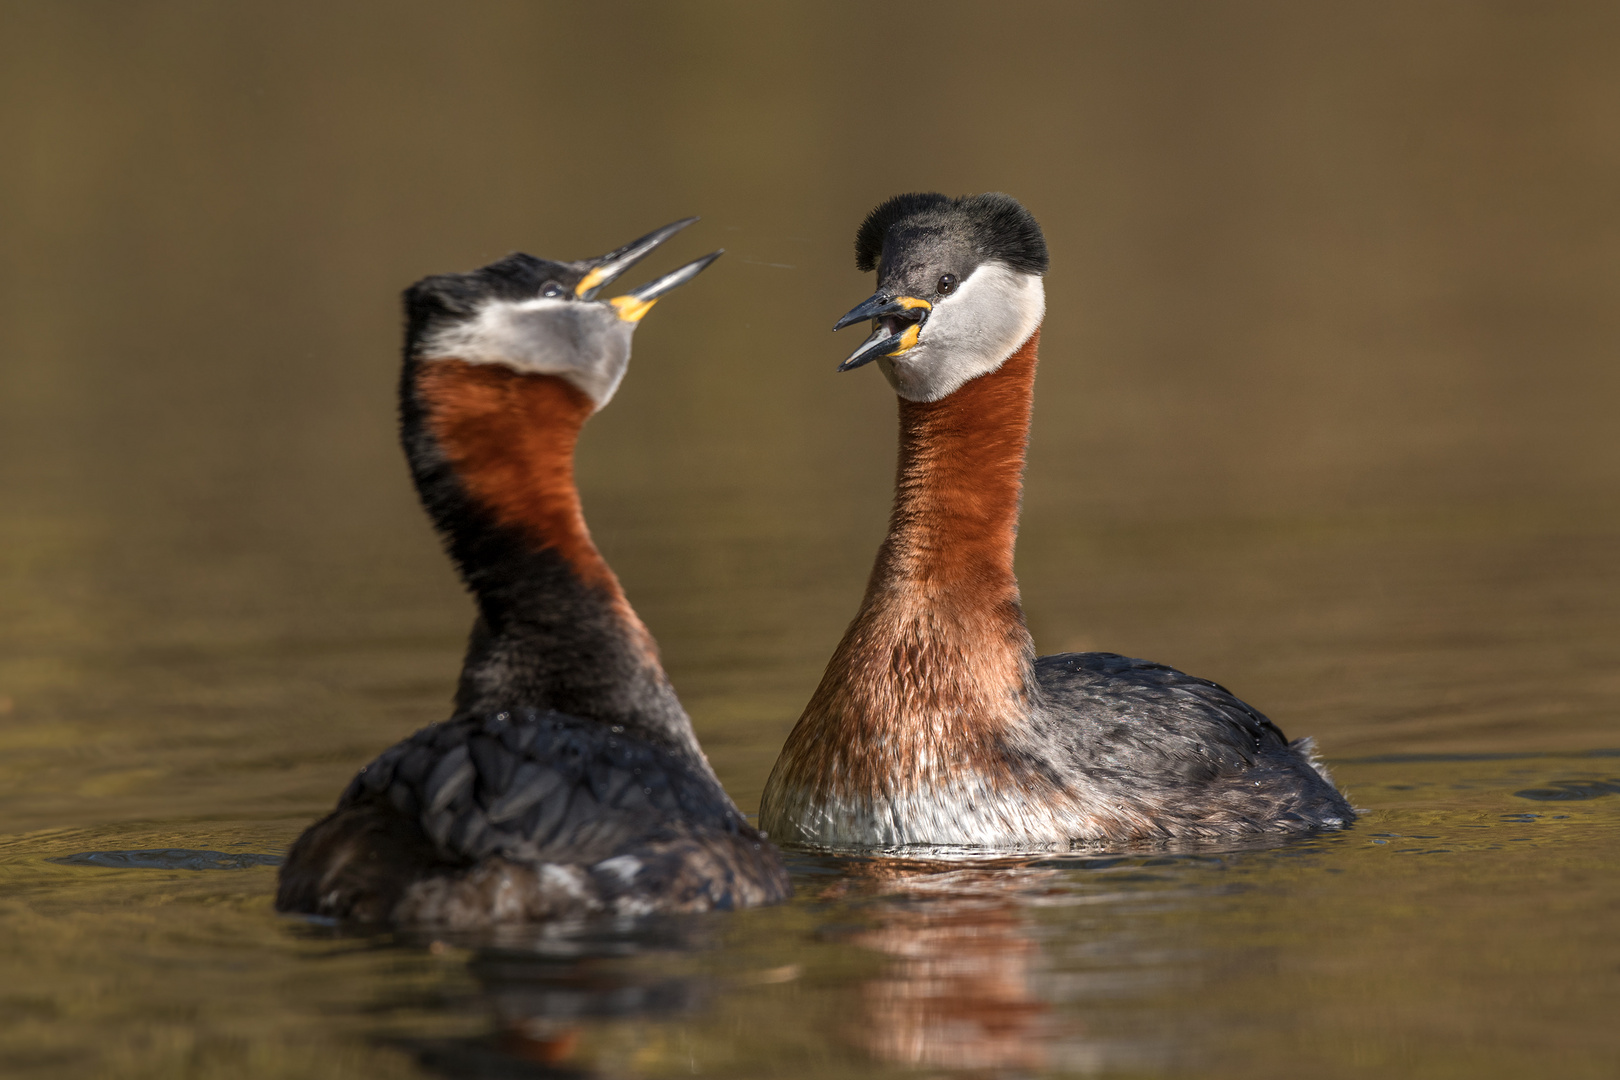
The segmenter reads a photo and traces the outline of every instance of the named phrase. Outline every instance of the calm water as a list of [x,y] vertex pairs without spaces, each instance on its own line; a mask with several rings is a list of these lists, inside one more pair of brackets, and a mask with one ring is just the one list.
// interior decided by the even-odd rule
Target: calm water
[[[1620,17],[1610,5],[646,5],[122,5],[0,5],[0,1074],[23,1077],[758,1076],[1611,1076],[1620,1055],[1620,723]],[[1019,569],[1042,651],[1108,647],[1222,680],[1296,735],[1314,734],[1364,817],[1353,831],[1277,847],[1120,853],[1031,863],[940,866],[800,859],[792,905],[730,916],[484,941],[347,937],[273,915],[271,861],[377,749],[445,713],[470,612],[416,505],[392,436],[399,288],[425,273],[476,266],[515,248],[568,259],[598,253],[680,215],[705,215],[647,274],[723,243],[727,257],[647,319],[624,390],[587,431],[579,467],[592,527],[651,628],[722,778],[746,810],[854,606],[884,524],[893,457],[893,398],[875,373],[832,374],[849,345],[826,328],[870,289],[849,256],[858,217],[887,194],[915,188],[1016,193],[1044,222],[1054,254]]]

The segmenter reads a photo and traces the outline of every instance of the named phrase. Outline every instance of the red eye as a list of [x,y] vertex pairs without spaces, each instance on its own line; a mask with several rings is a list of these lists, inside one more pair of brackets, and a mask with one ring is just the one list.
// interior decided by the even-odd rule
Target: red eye
[[953,274],[946,273],[938,280],[937,290],[939,295],[947,295],[954,291],[957,285],[958,281],[957,277]]

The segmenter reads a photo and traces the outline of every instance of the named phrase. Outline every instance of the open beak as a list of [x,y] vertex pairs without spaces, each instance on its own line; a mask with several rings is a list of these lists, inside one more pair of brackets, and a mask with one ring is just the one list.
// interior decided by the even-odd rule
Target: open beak
[[696,216],[672,223],[609,253],[595,260],[592,268],[575,287],[575,296],[582,300],[592,300],[601,288],[614,280],[679,231],[699,220]]
[[623,295],[611,298],[608,302],[616,309],[621,320],[634,323],[640,320],[660,297],[690,280],[705,269],[723,253],[723,248],[691,262]]
[[835,324],[834,331],[865,320],[873,320],[873,333],[837,368],[840,372],[852,370],[881,357],[898,356],[915,345],[932,306],[928,301],[908,296],[894,296],[879,292],[850,311]]

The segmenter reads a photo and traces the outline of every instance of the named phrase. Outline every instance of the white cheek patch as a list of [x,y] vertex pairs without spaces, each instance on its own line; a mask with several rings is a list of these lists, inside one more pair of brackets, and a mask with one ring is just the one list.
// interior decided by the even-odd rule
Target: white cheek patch
[[997,369],[1039,326],[1044,316],[1044,288],[1041,276],[1020,272],[996,263],[986,263],[969,275],[952,295],[936,301],[914,347],[899,356],[878,360],[879,366],[899,395],[913,401],[937,401],[953,392],[969,380]]
[[519,302],[493,301],[482,304],[474,316],[435,332],[416,350],[420,360],[455,359],[477,364],[497,364],[525,373],[562,376],[590,397],[599,409],[610,401],[626,371],[635,324],[621,320],[606,304],[546,298]]

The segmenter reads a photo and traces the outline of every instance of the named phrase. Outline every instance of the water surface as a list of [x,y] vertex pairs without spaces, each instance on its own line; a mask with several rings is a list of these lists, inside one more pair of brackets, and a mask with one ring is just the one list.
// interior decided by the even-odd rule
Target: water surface
[[[431,5],[14,5],[0,11],[0,773],[0,1072],[20,1076],[826,1075],[1608,1076],[1616,1058],[1620,740],[1620,399],[1619,20],[1606,6],[1017,5],[674,5],[616,10],[490,2],[470,11]],[[849,251],[859,216],[887,194],[913,189],[1012,191],[1041,217],[1054,252],[1018,571],[1041,650],[1108,648],[1216,678],[1321,748],[1365,818],[1351,831],[1292,844],[949,867],[797,858],[795,902],[771,911],[485,941],[346,936],[272,914],[273,859],[379,748],[445,713],[470,612],[414,501],[392,434],[400,288],[422,274],[479,265],[516,247],[566,259],[597,253],[690,212],[705,216],[647,274],[723,244],[728,256],[647,318],[621,394],[587,429],[579,469],[592,529],[651,629],[723,781],[747,810],[857,600],[884,524],[893,459],[893,399],[875,372],[832,373],[850,346],[826,328],[869,290]]]

